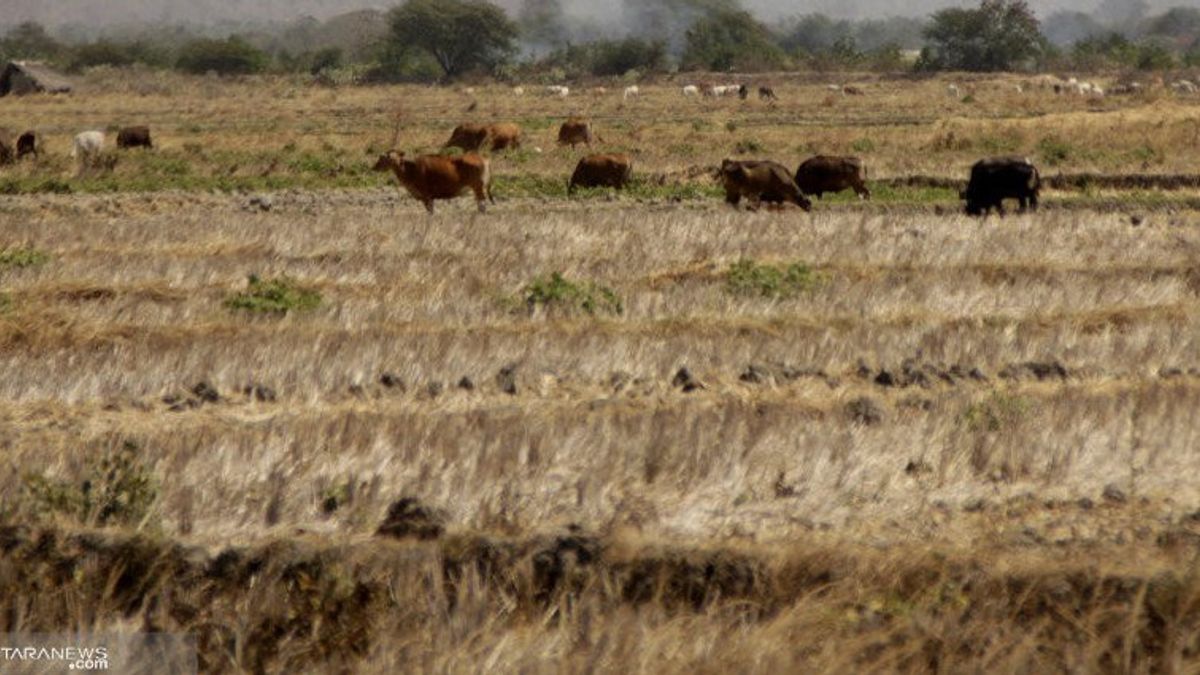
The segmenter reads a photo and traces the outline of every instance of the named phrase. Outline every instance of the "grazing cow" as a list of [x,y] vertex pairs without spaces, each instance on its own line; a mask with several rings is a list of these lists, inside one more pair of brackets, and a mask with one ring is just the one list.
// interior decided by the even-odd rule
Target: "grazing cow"
[[749,93],[749,88],[745,84],[741,84],[738,89],[738,93],[739,99],[744,101],[748,99]]
[[640,96],[640,88],[636,85],[632,85],[625,88],[623,94],[623,100],[627,100],[632,97],[636,97]]
[[393,171],[402,186],[416,199],[422,202],[431,215],[434,211],[434,200],[446,200],[455,198],[469,189],[474,192],[480,213],[486,212],[486,201],[492,201],[490,164],[487,159],[476,154],[468,154],[458,157],[449,157],[434,155],[421,156],[414,159],[407,159],[403,152],[393,150],[381,156],[372,169],[376,171]]
[[551,85],[546,87],[546,93],[551,96],[568,97],[570,91],[568,87],[559,85]]
[[0,128],[0,165],[5,165],[13,162],[17,159],[16,150],[11,132],[5,128]]
[[77,160],[80,171],[95,164],[104,148],[105,136],[102,131],[93,130],[79,133],[74,137],[71,154],[72,158]]
[[489,125],[468,124],[461,124],[454,129],[450,139],[444,144],[445,148],[456,147],[461,149],[465,152],[478,152],[491,141],[490,147],[491,151],[499,151],[511,148],[519,148],[521,133],[519,126],[509,123],[501,123]]
[[856,86],[851,85],[847,85],[842,88],[843,95],[861,96],[865,94],[864,90]]
[[695,85],[688,85],[683,87],[682,92],[685,97],[694,97],[699,96],[700,92],[699,88]]
[[594,136],[589,122],[581,118],[576,117],[572,117],[562,124],[560,128],[557,141],[559,145],[569,145],[573,148],[577,145],[581,143],[590,147]]
[[772,87],[767,86],[760,86],[758,89],[758,96],[760,100],[767,101],[777,101],[778,98]]
[[823,193],[836,193],[848,189],[853,189],[860,199],[870,199],[870,190],[865,186],[866,171],[862,160],[856,157],[818,155],[803,162],[798,168],[795,176],[796,184],[805,195],[814,195],[821,200]]
[[726,193],[726,202],[736,208],[743,197],[750,199],[753,204],[757,205],[764,201],[777,203],[790,202],[809,212],[812,203],[804,197],[789,171],[783,166],[773,161],[739,161],[727,159],[722,163],[719,173]]
[[117,136],[117,147],[121,149],[125,149],[137,147],[153,148],[150,132],[150,129],[146,126],[131,126],[120,129]]
[[16,143],[16,159],[19,160],[27,155],[32,155],[36,158],[40,156],[38,139],[37,134],[33,131],[26,131],[19,136]]
[[449,140],[444,144],[444,148],[456,147],[461,149],[465,152],[478,152],[484,144],[488,136],[489,128],[485,125],[467,123],[458,125],[453,131]]
[[568,184],[568,195],[573,194],[576,187],[612,187],[620,191],[629,180],[632,172],[632,158],[626,154],[597,154],[586,156],[580,160]]
[[957,98],[961,97],[961,92],[959,87],[955,83],[951,83],[947,85],[947,93],[950,97]]
[[984,215],[993,208],[1002,216],[1004,215],[1003,198],[1018,199],[1022,213],[1028,208],[1037,211],[1041,175],[1028,158],[1008,156],[982,159],[973,165],[968,186],[959,196],[966,202],[965,212],[973,216]]
[[497,123],[488,126],[488,136],[491,140],[491,151],[497,152],[511,148],[516,149],[520,148],[522,131],[518,125],[511,123]]
[[523,87],[518,86],[514,87],[512,91],[514,95],[518,96],[522,96],[526,93]]

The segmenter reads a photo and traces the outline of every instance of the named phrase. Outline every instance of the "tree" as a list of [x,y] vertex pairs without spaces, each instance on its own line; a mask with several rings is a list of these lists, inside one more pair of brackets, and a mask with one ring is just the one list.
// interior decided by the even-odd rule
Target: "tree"
[[237,36],[233,36],[225,40],[205,39],[194,40],[184,45],[176,62],[177,68],[186,72],[197,74],[215,72],[222,75],[245,74],[258,72],[264,69],[268,61],[267,55]]
[[60,56],[63,51],[63,46],[48,34],[41,24],[34,22],[24,22],[11,29],[0,41],[0,57],[7,59],[52,60]]
[[784,60],[783,52],[772,40],[769,31],[748,12],[741,10],[718,10],[695,22],[685,33],[686,41],[681,61],[683,69],[730,70],[761,70],[780,66]]
[[518,29],[501,8],[485,0],[410,0],[391,11],[389,17],[391,46],[401,50],[415,48],[427,53],[438,63],[445,78],[454,79],[474,70],[493,70],[507,60],[515,50],[515,41],[518,36]]
[[948,8],[935,13],[929,26],[923,33],[930,44],[923,51],[918,67],[930,70],[1001,71],[1018,69],[1041,57],[1045,50],[1045,39],[1039,31],[1039,23],[1025,0],[984,0],[978,9]]

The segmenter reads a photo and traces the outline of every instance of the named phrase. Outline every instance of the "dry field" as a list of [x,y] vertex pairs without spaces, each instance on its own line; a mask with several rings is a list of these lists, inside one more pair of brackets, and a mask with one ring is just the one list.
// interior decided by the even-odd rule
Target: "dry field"
[[[470,100],[462,93],[409,89],[311,90],[280,81],[223,85],[142,75],[127,82],[95,76],[77,98],[0,101],[6,126],[39,125],[57,156],[3,173],[19,188],[53,177],[77,193],[0,196],[0,631],[182,631],[196,636],[204,672],[1193,672],[1200,668],[1200,425],[1200,218],[1193,189],[1055,191],[1042,213],[982,221],[959,216],[950,191],[882,193],[876,203],[819,203],[813,213],[728,211],[698,177],[613,199],[526,195],[516,189],[563,176],[579,153],[545,146],[498,160],[511,192],[482,217],[463,199],[432,216],[362,166],[387,139],[398,98],[408,147],[433,147]],[[979,82],[974,104],[945,99],[945,80],[865,82],[869,95],[824,105],[823,83],[780,82],[781,106],[676,99],[666,84],[623,106],[614,92],[591,107],[608,147],[638,147],[645,174],[677,175],[718,161],[745,134],[791,165],[811,147],[840,152],[869,137],[878,176],[960,176],[982,147],[930,146],[936,135],[1020,137],[1012,151],[1034,153],[1044,135],[1093,153],[1067,156],[1051,173],[1198,174],[1192,102],[1161,95],[1088,103],[1012,92],[1006,81]],[[74,181],[63,150],[68,130],[120,121],[155,124],[162,150],[123,157],[113,175]],[[279,161],[282,189],[260,198],[211,190],[220,171],[262,191],[261,166],[290,154],[334,157],[342,172],[311,173]],[[478,118],[553,119],[587,100],[497,97],[484,88]],[[249,277],[280,281],[286,312],[256,311]],[[162,192],[130,192],[176,159],[189,168]],[[1156,147],[1148,166],[1126,154]]]

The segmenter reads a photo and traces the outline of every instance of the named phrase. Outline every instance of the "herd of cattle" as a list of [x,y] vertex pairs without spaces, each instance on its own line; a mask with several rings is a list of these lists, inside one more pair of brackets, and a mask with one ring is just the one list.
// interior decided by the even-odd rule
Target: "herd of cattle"
[[[10,130],[0,127],[0,166],[16,162],[27,156],[39,157],[41,153],[41,138],[36,132],[29,130],[15,136]],[[104,149],[106,138],[104,131],[92,130],[79,133],[73,138],[71,156],[78,161],[81,170],[96,163]],[[149,126],[129,126],[120,129],[117,134],[116,144],[119,149],[139,148],[153,148]]]
[[[455,128],[443,148],[460,148],[465,154],[457,156],[434,154],[411,158],[396,150],[382,154],[373,169],[393,172],[401,185],[432,214],[435,200],[452,199],[470,190],[475,195],[480,212],[486,211],[486,202],[492,202],[490,160],[478,153],[488,149],[494,152],[521,148],[522,136],[520,126],[510,123],[484,124],[462,124]],[[794,173],[775,161],[725,159],[716,174],[724,187],[726,202],[737,208],[744,198],[751,205],[791,203],[808,212],[813,206],[808,197],[853,190],[860,199],[870,199],[871,193],[866,184],[866,167],[859,157],[817,155],[803,162]],[[967,188],[961,195],[969,215],[982,215],[994,209],[1003,216],[1003,199],[1017,199],[1022,211],[1037,208],[1041,184],[1037,168],[1025,157],[994,157],[980,160],[973,166]],[[588,188],[605,187],[621,190],[632,180],[633,158],[624,153],[590,154],[580,159],[567,183],[568,196],[580,187]],[[588,145],[598,138],[587,120],[573,116],[560,126],[557,141],[560,145]]]
[[[521,148],[522,132],[518,125],[510,123],[483,124],[462,124],[455,128],[444,147],[464,150],[460,157],[435,154],[411,158],[395,149],[382,155],[372,169],[393,172],[401,185],[432,214],[435,200],[453,199],[470,190],[475,195],[480,212],[485,211],[487,202],[493,202],[491,161],[478,153],[484,150],[496,152]],[[817,155],[803,162],[794,173],[775,161],[726,159],[715,174],[724,187],[726,202],[736,208],[744,199],[751,205],[791,203],[808,212],[813,204],[807,197],[853,190],[861,200],[872,196],[866,184],[866,167],[859,157]],[[993,209],[1003,215],[1003,199],[1017,199],[1021,209],[1037,209],[1040,180],[1038,171],[1026,157],[997,157],[980,160],[973,166],[967,188],[961,195],[969,215],[982,215]],[[624,153],[590,154],[580,159],[567,184],[569,196],[579,187],[624,189],[633,177],[633,157]],[[39,156],[40,138],[31,130],[16,136],[0,127],[0,164],[15,162],[28,155]],[[94,164],[105,148],[105,132],[95,130],[78,133],[73,139],[72,154],[82,170]],[[562,146],[588,145],[599,139],[586,119],[572,116],[560,126],[557,141]],[[118,148],[154,148],[148,126],[133,126],[120,129],[115,140]]]

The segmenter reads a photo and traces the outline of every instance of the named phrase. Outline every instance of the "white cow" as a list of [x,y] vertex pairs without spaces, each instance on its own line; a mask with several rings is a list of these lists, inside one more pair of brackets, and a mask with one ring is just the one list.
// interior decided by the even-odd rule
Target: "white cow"
[[632,97],[637,97],[641,94],[638,85],[632,85],[625,88],[623,94],[623,100],[627,100]]
[[74,137],[72,146],[71,157],[77,160],[80,172],[89,167],[93,166],[104,148],[105,136],[102,131],[93,130],[79,133]]
[[682,88],[684,97],[694,97],[699,95],[700,91],[698,87],[694,85],[688,85]]
[[961,92],[959,88],[956,84],[952,83],[947,85],[947,93],[949,96],[957,98],[960,97]]
[[518,96],[522,96],[526,93],[523,87],[518,86],[514,87],[512,91],[514,95]]
[[546,93],[552,96],[565,97],[569,96],[570,91],[568,87],[559,85],[551,85],[546,88]]

